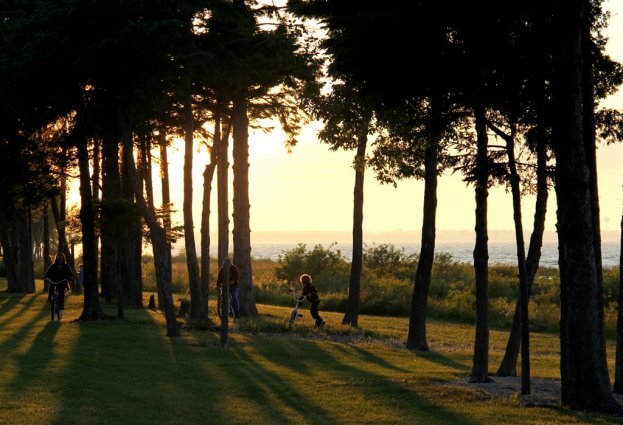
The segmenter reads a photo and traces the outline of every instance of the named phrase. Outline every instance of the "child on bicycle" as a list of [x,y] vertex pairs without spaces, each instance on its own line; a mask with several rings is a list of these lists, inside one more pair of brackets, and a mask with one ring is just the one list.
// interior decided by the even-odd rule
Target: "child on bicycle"
[[59,253],[56,256],[54,263],[45,271],[44,279],[48,279],[50,282],[48,294],[48,302],[52,304],[52,297],[55,285],[57,287],[58,295],[58,312],[59,320],[62,315],[62,311],[64,310],[64,296],[69,287],[69,282],[72,281],[72,272],[63,254]]
[[306,298],[310,303],[310,315],[314,318],[316,327],[320,327],[324,325],[325,321],[321,318],[318,312],[318,308],[320,300],[317,290],[312,283],[312,277],[308,274],[304,274],[300,276],[299,280],[303,287],[300,299]]

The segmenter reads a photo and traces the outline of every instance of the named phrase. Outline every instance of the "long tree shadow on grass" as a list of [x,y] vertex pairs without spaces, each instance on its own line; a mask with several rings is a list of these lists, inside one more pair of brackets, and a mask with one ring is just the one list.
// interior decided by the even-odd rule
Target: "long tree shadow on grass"
[[[215,335],[203,331],[199,345],[189,332],[181,338],[167,338],[161,324],[156,322],[151,314],[144,310],[127,311],[127,320],[71,324],[78,328],[78,337],[73,341],[69,361],[60,379],[65,383],[59,393],[60,407],[52,423],[62,424],[75,422],[77,417],[90,417],[90,423],[223,423],[239,422],[252,423],[286,423],[294,412],[284,412],[284,407],[300,401],[295,388],[284,384],[275,397],[273,380],[280,380],[278,376],[254,366],[252,359],[245,359],[244,349],[239,349],[221,350]],[[82,387],[79,401],[67,388]]]
[[19,295],[11,294],[2,296],[3,303],[0,306],[0,320],[1,318],[0,326],[6,325],[12,318],[16,317],[21,313],[29,309],[32,304],[39,298],[37,295]]
[[[323,423],[334,424],[346,422],[425,423],[432,424],[449,423],[470,425],[484,423],[455,410],[454,403],[469,403],[480,400],[473,392],[442,386],[428,380],[425,371],[410,381],[407,374],[375,361],[376,353],[369,357],[348,346],[343,350],[326,341],[291,340],[251,335],[232,335],[231,349],[219,349],[217,336],[209,332],[184,332],[181,338],[167,339],[162,323],[155,320],[153,315],[145,310],[128,310],[126,320],[71,324],[77,333],[67,354],[67,361],[57,377],[63,383],[56,394],[59,408],[49,422],[58,425],[85,421],[92,424],[145,423]],[[363,411],[348,410],[363,405]],[[45,347],[46,339],[42,337],[39,344]],[[451,400],[444,399],[450,393]]]
[[[31,306],[38,297],[32,295],[32,299],[27,302],[20,308],[10,315],[13,318],[21,317],[13,322],[16,330],[10,333],[5,337],[0,339],[0,351],[4,357],[7,357],[23,343],[33,331],[37,323],[45,317],[49,312],[46,308],[42,308],[34,313],[28,311],[32,308]],[[4,326],[8,323],[10,319],[3,322],[0,326]],[[28,318],[24,318],[27,314]]]
[[[256,401],[266,409],[266,414],[272,416],[276,413],[280,414],[277,409],[289,411],[291,415],[303,417],[315,422],[319,420],[327,424],[338,424],[329,411],[301,392],[301,387],[310,385],[304,372],[311,366],[299,364],[298,369],[304,376],[297,380],[298,385],[293,385],[286,380],[284,375],[273,368],[270,369],[249,354],[246,348],[232,349],[232,355],[239,361],[239,372],[246,377],[245,381],[251,383],[251,393],[259,395],[260,399]],[[277,417],[279,424],[289,421],[289,416],[285,415],[281,418]],[[273,401],[274,397],[278,401]]]
[[466,372],[470,370],[470,366],[467,364],[461,363],[436,351],[429,351],[427,352],[418,352],[417,356],[427,360],[449,368],[454,369],[458,372]]
[[[328,345],[320,341],[296,340],[280,341],[281,351],[289,355],[274,359],[275,350],[258,350],[270,361],[292,362],[295,370],[307,365],[304,371],[313,365],[313,376],[307,376],[303,373],[302,380],[306,379],[320,384],[322,391],[334,392],[337,397],[349,396],[362,397],[369,406],[378,406],[372,411],[385,412],[389,417],[377,419],[381,421],[387,421],[391,423],[399,418],[403,418],[404,422],[420,421],[428,423],[475,424],[480,423],[452,411],[444,406],[432,403],[418,393],[417,388],[401,379],[406,375],[399,373],[394,380],[380,373],[373,372],[370,364],[375,365],[373,354],[370,363],[359,354],[357,349],[350,346],[338,348],[338,344]],[[461,396],[469,402],[472,395],[463,393]],[[352,363],[345,360],[352,356]],[[402,369],[390,369],[395,373]]]
[[[182,338],[167,339],[161,323],[155,322],[153,316],[145,310],[131,310],[126,320],[71,324],[77,329],[64,369],[58,378],[63,384],[57,394],[60,407],[51,423],[62,424],[76,422],[78,418],[89,418],[89,423],[278,423],[309,422],[333,424],[340,423],[339,414],[358,420],[358,413],[348,413],[351,401],[334,393],[336,386],[330,383],[316,384],[309,368],[319,368],[338,382],[352,383],[354,393],[372,403],[394,412],[394,418],[415,414],[428,417],[427,411],[434,411],[439,423],[451,421],[462,424],[474,423],[407,391],[403,385],[376,374],[354,368],[319,347],[321,343],[298,341],[278,341],[274,338],[242,335],[234,336],[231,349],[219,349],[217,336],[208,332],[186,332]],[[347,377],[356,372],[363,381],[382,386],[375,390]],[[352,361],[366,363],[355,353]],[[322,390],[324,398],[314,396],[317,389]],[[73,388],[80,388],[80,397],[76,397]],[[349,392],[348,387],[338,387],[340,391]]]
[[391,363],[379,356],[371,352],[370,350],[364,349],[359,346],[355,344],[350,344],[346,345],[340,344],[335,344],[336,348],[346,353],[349,350],[360,358],[360,360],[369,363],[379,366],[383,368],[399,372],[410,372],[406,369]]
[[[453,411],[453,405],[485,402],[496,403],[505,401],[493,399],[469,388],[442,384],[448,372],[428,374],[428,372],[406,375],[398,373],[401,369],[385,368],[383,364],[374,361],[376,355],[370,357],[370,363],[360,356],[360,361],[349,362],[348,351],[368,351],[354,345],[327,344],[318,340],[291,339],[278,342],[282,352],[289,354],[284,358],[276,358],[273,350],[257,350],[270,361],[289,363],[291,368],[300,369],[302,365],[312,364],[315,371],[328,371],[332,381],[325,383],[334,388],[343,388],[343,394],[350,395],[352,390],[361,392],[369,402],[378,405],[379,409],[394,411],[395,417],[406,418],[405,422],[417,419],[417,423],[446,423],[469,424],[480,423],[480,418],[467,418],[461,411]],[[562,408],[545,410],[545,415],[552,415],[551,419],[555,424],[559,421],[565,422],[582,423],[596,417]],[[424,353],[422,357],[446,367],[464,371],[469,370],[468,366],[434,352]],[[618,418],[603,416],[604,423],[619,422]],[[373,366],[379,366],[392,372],[388,375],[379,371]],[[318,382],[319,377],[316,373],[310,380]],[[486,418],[485,423],[491,423]],[[294,360],[288,360],[291,356]]]
[[[14,378],[9,385],[12,391],[18,393],[22,391],[27,391],[30,387],[33,381],[37,380],[45,382],[46,380],[51,382],[55,377],[55,369],[54,364],[56,360],[52,353],[55,338],[61,326],[59,322],[48,322],[36,336],[27,352],[16,355],[16,364],[17,370]],[[37,317],[37,322],[41,317],[41,313]]]

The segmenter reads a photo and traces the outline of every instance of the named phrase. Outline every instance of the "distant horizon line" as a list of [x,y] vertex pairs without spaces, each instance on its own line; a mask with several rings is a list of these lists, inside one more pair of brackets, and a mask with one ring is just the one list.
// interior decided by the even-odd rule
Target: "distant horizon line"
[[[322,242],[326,243],[339,242],[351,242],[352,232],[341,230],[260,230],[256,231],[252,230],[251,235],[252,243],[295,243]],[[420,243],[421,230],[395,230],[391,231],[363,231],[364,242],[399,242]],[[436,239],[440,242],[469,242],[474,240],[474,229],[438,229]],[[490,229],[488,239],[492,242],[515,242],[515,230],[503,229]],[[616,230],[602,230],[601,234],[603,242],[620,242],[620,229]],[[557,242],[556,230],[545,230],[543,238],[544,242]],[[525,232],[526,244],[529,240],[530,232]]]

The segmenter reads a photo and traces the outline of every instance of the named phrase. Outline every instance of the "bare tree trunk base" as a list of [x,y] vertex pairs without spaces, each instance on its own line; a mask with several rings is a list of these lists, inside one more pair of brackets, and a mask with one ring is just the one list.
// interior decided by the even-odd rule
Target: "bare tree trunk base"
[[499,377],[517,377],[518,375],[516,369],[509,370],[505,369],[499,369],[495,374],[494,376]]
[[408,344],[407,343],[406,348],[411,351],[422,352],[426,352],[430,351],[430,349],[426,342],[419,342],[421,343],[412,344]]
[[180,302],[180,309],[178,315],[178,317],[188,317],[190,313],[190,302],[183,300],[181,301]]
[[87,310],[82,312],[82,313],[77,320],[80,321],[92,321],[107,320],[111,318],[105,314],[102,309],[93,309],[91,310]]
[[349,317],[344,317],[342,321],[342,325],[346,325],[350,326],[354,328],[358,328],[358,323],[357,321],[352,319]]
[[470,378],[469,383],[490,383],[494,382],[490,377],[486,376],[487,377],[479,376],[473,376],[471,377]]

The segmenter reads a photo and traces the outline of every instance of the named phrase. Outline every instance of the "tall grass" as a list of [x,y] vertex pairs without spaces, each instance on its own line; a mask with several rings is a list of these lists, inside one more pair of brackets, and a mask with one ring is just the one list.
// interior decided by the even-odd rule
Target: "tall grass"
[[[293,293],[301,291],[297,278],[301,273],[312,273],[314,283],[321,295],[321,311],[345,312],[348,296],[347,287],[350,265],[340,252],[320,245],[308,249],[304,244],[284,253],[278,260],[264,259],[254,259],[252,265],[255,296],[258,303],[286,306],[293,306]],[[364,266],[361,285],[361,314],[409,316],[413,285],[413,278],[417,265],[417,256],[408,255],[388,244],[366,249],[364,256]],[[457,262],[448,252],[435,255],[428,304],[428,317],[464,323],[473,323],[475,319],[475,297],[474,270],[471,264]],[[535,279],[529,310],[532,330],[557,331],[559,323],[560,282],[557,268],[540,268]],[[489,269],[490,325],[497,328],[507,328],[512,321],[518,290],[518,271],[515,266],[504,264],[493,264]],[[606,329],[609,336],[615,335],[619,274],[618,266],[604,269],[604,292]],[[173,284],[175,293],[183,295],[188,293],[188,281],[185,257],[178,256],[173,259]],[[152,259],[146,256],[143,261],[145,291],[155,291],[155,277]],[[214,259],[210,263],[212,289],[215,282],[217,265]]]

